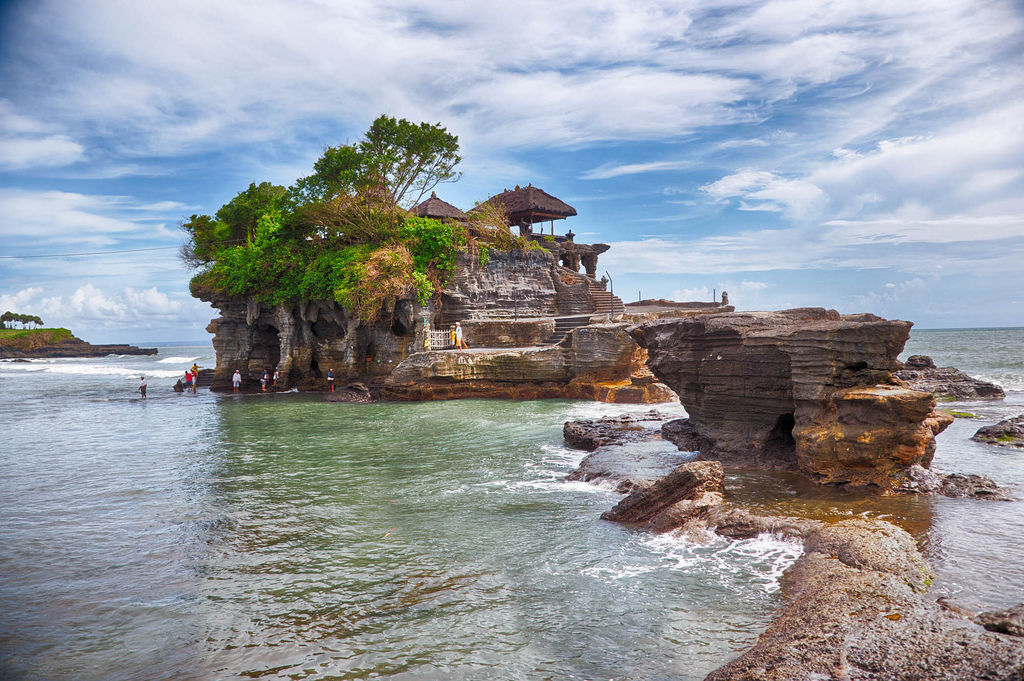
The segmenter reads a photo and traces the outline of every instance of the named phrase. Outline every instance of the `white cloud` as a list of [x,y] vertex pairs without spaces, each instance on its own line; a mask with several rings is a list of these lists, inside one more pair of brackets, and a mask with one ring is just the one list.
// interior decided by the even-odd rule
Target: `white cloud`
[[41,316],[47,325],[64,325],[73,328],[84,323],[99,322],[109,325],[130,323],[145,326],[183,319],[187,306],[181,297],[174,298],[154,288],[139,290],[129,287],[110,294],[91,284],[84,284],[67,295],[49,295],[40,287],[29,287],[13,293],[0,295],[0,308]]
[[54,167],[68,165],[85,159],[83,147],[64,135],[51,135],[42,137],[8,137],[0,138],[0,168],[10,170],[38,167]]
[[782,178],[770,172],[745,169],[704,186],[702,190],[717,200],[724,200],[741,197],[740,206],[742,210],[781,212],[795,220],[807,220],[819,214],[824,207],[826,196],[818,186],[805,180]]
[[608,179],[621,176],[653,172],[659,172],[684,169],[693,166],[693,162],[683,161],[661,161],[644,163],[624,164],[606,163],[586,171],[580,175],[580,179],[593,180]]

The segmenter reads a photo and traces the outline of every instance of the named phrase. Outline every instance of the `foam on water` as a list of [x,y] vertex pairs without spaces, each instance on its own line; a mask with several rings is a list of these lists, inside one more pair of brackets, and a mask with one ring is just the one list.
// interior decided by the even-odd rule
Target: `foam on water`
[[689,571],[697,569],[713,574],[721,581],[727,581],[747,579],[757,584],[768,594],[779,590],[781,575],[804,553],[801,542],[764,533],[750,539],[736,540],[715,536],[707,543],[699,543],[683,535],[665,534],[649,538],[645,543],[653,551],[661,556],[664,566],[673,570]]
[[172,356],[157,360],[158,363],[174,363],[189,364],[199,359],[199,356],[191,356],[187,357],[181,356]]

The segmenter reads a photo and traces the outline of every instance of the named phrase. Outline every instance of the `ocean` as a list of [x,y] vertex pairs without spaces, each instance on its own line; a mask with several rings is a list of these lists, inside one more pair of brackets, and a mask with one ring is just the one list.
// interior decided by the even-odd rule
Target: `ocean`
[[[176,394],[170,388],[189,365],[214,366],[211,346],[167,346],[154,356],[0,362],[0,405],[5,435],[0,475],[0,678],[89,681],[131,679],[701,679],[754,641],[780,603],[780,576],[800,554],[800,545],[770,537],[697,545],[680,538],[652,536],[598,519],[620,497],[605,486],[563,481],[585,453],[565,448],[560,430],[566,420],[650,409],[564,400],[521,402],[490,400],[363,405],[325,404],[321,396],[295,393],[255,395]],[[977,610],[1024,602],[1024,503],[922,498],[878,499],[801,485],[789,475],[731,475],[729,493],[767,510],[829,518],[861,515],[888,518],[912,531],[939,575],[933,592]],[[1004,385],[1006,401],[940,405],[980,416],[957,420],[940,438],[934,466],[939,471],[987,474],[1024,496],[1024,453],[970,442],[974,429],[1024,411],[1024,329],[914,331],[906,349]],[[140,400],[136,388],[141,374],[149,381],[149,400]],[[661,405],[662,412],[683,415],[680,405]]]

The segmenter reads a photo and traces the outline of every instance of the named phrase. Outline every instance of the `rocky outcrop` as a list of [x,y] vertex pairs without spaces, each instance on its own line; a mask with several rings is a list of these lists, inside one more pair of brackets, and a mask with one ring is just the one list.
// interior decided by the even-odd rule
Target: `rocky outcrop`
[[402,299],[375,324],[365,324],[332,301],[310,301],[294,306],[267,306],[257,302],[215,297],[205,299],[221,311],[220,317],[212,321],[206,329],[212,333],[217,362],[212,391],[231,391],[231,377],[236,369],[242,373],[242,391],[259,391],[259,377],[266,371],[280,370],[279,388],[326,389],[326,372],[332,369],[338,381],[386,375],[422,342],[421,322],[417,325],[420,308],[414,300]]
[[601,446],[618,445],[650,439],[656,435],[656,431],[648,426],[654,422],[660,427],[667,417],[653,409],[645,414],[636,416],[625,414],[619,416],[566,422],[563,427],[563,437],[570,447],[592,452]]
[[923,355],[914,355],[909,357],[903,366],[894,373],[906,386],[914,390],[934,393],[939,399],[961,401],[983,399],[1002,399],[1006,396],[1001,386],[973,378],[952,367],[938,368],[930,357]]
[[924,494],[938,494],[954,498],[971,498],[987,500],[1005,501],[1012,500],[1007,489],[1002,488],[990,478],[974,474],[941,474],[918,465],[912,465],[908,470],[906,476],[893,491]]
[[530,347],[539,346],[548,340],[555,333],[555,318],[544,318],[543,319],[519,320],[503,319],[465,320],[461,322],[465,341],[470,348]]
[[621,403],[645,403],[662,402],[672,399],[670,391],[654,379],[644,366],[645,354],[625,331],[626,324],[600,324],[576,328],[556,346],[513,349],[480,349],[418,352],[402,361],[384,383],[382,395],[389,399],[451,399],[467,397],[498,397],[514,399],[564,398],[587,399]]
[[30,343],[18,343],[18,339],[10,339],[0,345],[0,358],[62,358],[103,357],[111,355],[155,355],[159,351],[155,348],[142,348],[125,344],[94,345],[73,336],[57,342],[38,345]]
[[1024,678],[1024,643],[1014,637],[987,631],[956,612],[943,608],[926,594],[932,575],[908,533],[884,521],[855,519],[829,524],[813,521],[758,518],[741,511],[712,509],[706,522],[728,536],[754,536],[767,527],[783,528],[803,542],[804,553],[788,571],[784,585],[785,606],[752,648],[711,674],[705,681],[787,681],[801,679],[858,681],[995,679],[1007,681]]
[[998,611],[985,612],[978,615],[974,620],[989,631],[999,632],[1019,637],[1024,637],[1024,603],[1010,608]]
[[610,510],[602,514],[602,519],[618,522],[644,526],[655,531],[663,532],[680,527],[690,520],[703,515],[712,507],[722,503],[724,472],[719,462],[698,461],[683,463],[670,473],[649,486],[637,488]]
[[1024,449],[1024,414],[1004,420],[994,425],[982,427],[972,436],[972,440],[989,444],[1020,449]]
[[648,364],[655,376],[676,392],[691,418],[683,430],[687,447],[699,451],[701,459],[718,459],[735,464],[796,469],[822,483],[874,486],[888,490],[900,484],[913,464],[928,466],[935,450],[934,437],[952,422],[952,417],[935,411],[933,395],[905,388],[893,377],[897,357],[909,335],[910,322],[885,320],[873,315],[840,315],[832,310],[808,308],[778,312],[745,312],[653,321],[632,329],[633,338],[649,353]]
[[468,319],[551,317],[592,312],[594,308],[590,298],[588,287],[581,277],[563,279],[559,273],[555,257],[550,253],[538,250],[491,251],[485,261],[468,253],[459,256],[455,275],[440,294],[438,323],[445,325]]
[[328,392],[324,398],[326,402],[339,403],[368,403],[374,400],[373,395],[369,387],[362,383],[358,382],[354,382],[339,388],[332,392]]

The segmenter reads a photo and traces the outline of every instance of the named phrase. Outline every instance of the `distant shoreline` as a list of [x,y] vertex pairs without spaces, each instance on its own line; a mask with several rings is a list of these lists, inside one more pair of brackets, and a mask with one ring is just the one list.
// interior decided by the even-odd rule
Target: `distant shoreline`
[[74,336],[71,331],[65,328],[46,328],[42,329],[3,329],[0,335],[0,359],[72,358],[77,357],[102,357],[110,355],[155,355],[159,351],[155,348],[143,348],[126,344],[115,344],[93,345]]

